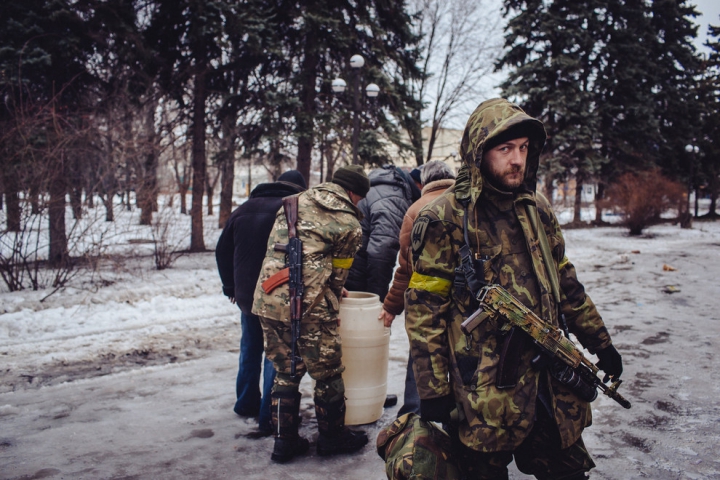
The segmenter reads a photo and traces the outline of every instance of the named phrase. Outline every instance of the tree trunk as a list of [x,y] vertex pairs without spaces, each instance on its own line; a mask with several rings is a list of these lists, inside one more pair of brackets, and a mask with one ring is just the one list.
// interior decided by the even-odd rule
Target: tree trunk
[[544,194],[551,206],[553,203],[553,199],[555,187],[553,183],[555,181],[549,173],[544,176]]
[[49,252],[48,259],[50,264],[54,266],[62,265],[68,258],[68,250],[65,220],[66,199],[65,199],[67,188],[66,183],[65,160],[61,153],[59,160],[50,173],[51,177],[49,184],[49,194],[50,196],[48,209],[49,219]]
[[[82,215],[82,189],[80,188],[71,187],[69,190],[70,200],[71,205],[74,219],[77,220],[81,219]],[[76,177],[74,180],[75,181],[79,180]]]
[[428,147],[427,152],[426,163],[430,161],[432,157],[432,154],[437,137],[437,133],[439,129],[440,125],[438,122],[433,122],[431,129],[430,136],[428,140]]
[[708,216],[713,217],[717,217],[717,202],[719,186],[718,176],[712,169],[709,181],[710,205],[709,207]]
[[200,58],[204,53],[201,48],[201,54],[196,56],[197,62],[193,95],[192,154],[193,173],[191,219],[191,240],[190,251],[195,252],[205,251],[202,204],[205,187],[206,165],[205,134],[206,122],[205,114],[206,92],[206,63],[204,58]]
[[37,179],[31,180],[31,184],[29,188],[29,200],[31,207],[31,214],[36,215],[41,214],[40,199],[40,193],[41,189],[38,183]]
[[126,166],[125,171],[126,175],[125,182],[125,193],[123,198],[127,197],[126,198],[126,202],[125,204],[127,212],[132,210],[131,203],[131,171],[130,162],[126,162]]
[[181,214],[187,214],[187,201],[186,197],[189,190],[189,185],[185,183],[179,186],[180,201],[181,207]]
[[581,223],[581,211],[582,191],[583,185],[580,177],[577,175],[576,180],[575,197],[574,204],[574,208],[573,223]]
[[100,195],[100,197],[106,210],[106,214],[105,218],[106,222],[113,222],[114,220],[113,199],[114,201],[115,192],[109,192],[104,195]]
[[603,181],[599,181],[597,191],[595,197],[595,223],[599,225],[603,222],[602,218],[603,204],[605,192],[605,185]]
[[223,152],[220,158],[221,180],[221,187],[218,225],[219,229],[224,227],[232,211],[232,201],[234,181],[235,137],[232,133],[229,122],[223,122],[223,139],[225,143]]
[[413,121],[413,125],[409,128],[407,130],[413,150],[414,155],[416,160],[416,165],[420,166],[424,163],[423,150],[422,128],[422,124],[420,118],[420,114],[418,113],[415,120]]
[[251,157],[249,158],[248,171],[248,178],[245,195],[247,197],[249,197],[252,191],[252,174],[253,158]]
[[325,168],[324,163],[325,165],[325,136],[323,133],[320,143],[319,151],[320,155],[319,174],[319,179],[320,183],[324,183]]
[[3,182],[6,202],[7,204],[7,231],[19,232],[21,228],[21,213],[19,197],[19,183],[16,172],[12,166],[3,173]]
[[331,144],[327,144],[326,147],[325,158],[326,156],[326,165],[325,180],[326,182],[331,180],[334,174],[335,168],[337,161],[338,156],[335,155],[333,148]]
[[234,182],[234,161],[223,164],[221,183],[221,188],[218,225],[219,228],[224,228],[225,225],[232,212],[232,202]]
[[152,189],[150,178],[151,174],[148,168],[152,168],[151,166],[153,162],[153,153],[146,153],[145,164],[142,173],[142,177],[139,181],[137,195],[137,200],[138,206],[141,210],[139,223],[142,225],[151,225],[152,221],[153,204],[151,191]]
[[145,139],[146,145],[145,162],[143,166],[142,177],[139,183],[138,202],[141,210],[140,221],[140,225],[151,225],[152,221],[152,212],[157,210],[157,168],[158,158],[156,144],[155,119],[154,115],[155,109],[155,102],[151,102],[147,107],[145,126]]
[[302,108],[296,111],[295,117],[297,126],[296,131],[298,143],[297,170],[303,175],[309,187],[310,181],[311,157],[314,139],[314,124],[316,91],[317,69],[319,61],[319,55],[316,49],[316,39],[314,33],[309,33],[306,38],[305,45],[305,54],[300,73],[300,79],[302,86],[300,97]]
[[214,187],[209,184],[206,185],[207,203],[207,215],[212,217],[213,213],[213,205]]

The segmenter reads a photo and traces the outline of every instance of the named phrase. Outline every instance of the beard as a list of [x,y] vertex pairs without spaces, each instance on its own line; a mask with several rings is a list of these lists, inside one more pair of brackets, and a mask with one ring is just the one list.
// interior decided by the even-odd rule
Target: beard
[[525,166],[513,166],[503,170],[491,169],[485,161],[481,165],[481,171],[485,180],[486,180],[498,190],[512,192],[518,189],[523,183],[525,175]]

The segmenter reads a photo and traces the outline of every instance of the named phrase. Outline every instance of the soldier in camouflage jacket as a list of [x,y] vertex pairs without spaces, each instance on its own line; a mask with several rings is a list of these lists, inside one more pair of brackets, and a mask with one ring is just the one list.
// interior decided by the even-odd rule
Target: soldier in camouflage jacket
[[[507,478],[507,466],[514,458],[519,469],[538,478],[581,479],[595,465],[583,445],[581,433],[591,422],[591,406],[549,375],[546,368],[530,363],[538,353],[529,341],[514,342],[508,354],[517,364],[513,384],[500,389],[496,383],[501,353],[508,340],[492,321],[484,322],[467,337],[460,330],[461,323],[479,307],[463,278],[456,278],[455,270],[460,264],[459,250],[466,242],[463,220],[468,211],[467,240],[475,258],[485,259],[476,275],[484,282],[501,285],[544,320],[558,326],[563,314],[569,329],[586,348],[600,357],[599,368],[616,377],[622,373],[622,361],[600,316],[578,280],[572,263],[566,257],[563,235],[549,202],[536,191],[536,174],[546,135],[542,123],[524,113],[519,107],[501,98],[481,103],[469,119],[460,145],[464,164],[454,185],[419,213],[411,235],[415,270],[406,293],[406,324],[421,402],[421,416],[426,420],[447,421],[451,410],[457,406],[460,419],[458,431],[461,466],[467,478]],[[540,235],[545,235],[554,258],[543,260],[539,246]],[[560,291],[553,292],[551,275],[555,277]]]
[[290,310],[288,284],[281,285],[267,294],[263,288],[263,283],[286,266],[285,252],[274,250],[275,243],[288,243],[288,225],[283,209],[278,212],[254,295],[253,314],[259,315],[265,336],[265,354],[273,363],[277,372],[272,392],[272,419],[276,437],[272,459],[283,463],[308,450],[308,442],[298,435],[300,398],[299,384],[306,371],[316,381],[314,398],[320,435],[317,444],[319,454],[349,453],[357,450],[368,442],[364,433],[351,431],[344,424],[345,407],[341,342],[338,332],[339,302],[343,294],[343,286],[361,241],[362,233],[358,219],[360,213],[356,205],[367,193],[370,186],[367,176],[359,165],[340,168],[330,183],[324,183],[298,195],[297,237],[302,241],[302,273],[304,289],[300,333],[297,343],[297,351],[303,360],[296,365],[296,376],[290,376],[291,344]]

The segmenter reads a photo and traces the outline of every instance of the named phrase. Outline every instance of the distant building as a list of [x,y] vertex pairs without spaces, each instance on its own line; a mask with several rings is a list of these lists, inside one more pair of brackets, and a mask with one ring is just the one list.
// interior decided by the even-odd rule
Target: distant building
[[[459,154],[463,130],[442,128],[438,130],[431,157],[430,159],[427,158],[427,154],[431,129],[429,126],[422,129],[423,143],[423,163],[427,163],[428,160],[441,160],[446,162],[456,173],[462,163]],[[414,156],[405,151],[402,156],[398,153],[397,148],[394,148],[394,161],[395,165],[407,169],[411,169],[417,167]],[[407,134],[403,135],[407,140]]]

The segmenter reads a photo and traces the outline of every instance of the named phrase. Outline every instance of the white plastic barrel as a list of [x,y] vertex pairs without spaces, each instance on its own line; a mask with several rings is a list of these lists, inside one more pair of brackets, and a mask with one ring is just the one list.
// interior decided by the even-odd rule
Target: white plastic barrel
[[387,380],[389,356],[390,329],[385,327],[378,319],[382,306],[378,295],[364,292],[349,292],[349,296],[341,299],[339,312],[340,324],[339,331],[342,341],[342,361],[345,367],[343,377],[346,393],[346,409],[345,424],[350,425],[357,425],[375,422],[382,416],[387,390]]

